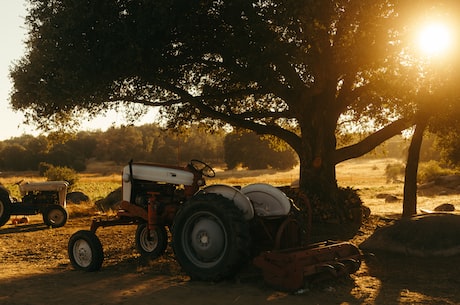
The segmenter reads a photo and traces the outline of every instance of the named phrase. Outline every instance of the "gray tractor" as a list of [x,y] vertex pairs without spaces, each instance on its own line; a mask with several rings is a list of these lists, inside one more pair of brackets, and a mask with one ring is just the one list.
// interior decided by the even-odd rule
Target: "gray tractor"
[[66,196],[69,183],[65,181],[53,181],[26,183],[20,181],[16,183],[19,188],[22,197],[22,201],[12,198],[8,189],[0,184],[0,226],[6,225],[12,215],[18,215],[22,216],[31,215],[42,214],[44,223],[48,226],[56,228],[64,226],[67,223],[68,215],[66,208]]

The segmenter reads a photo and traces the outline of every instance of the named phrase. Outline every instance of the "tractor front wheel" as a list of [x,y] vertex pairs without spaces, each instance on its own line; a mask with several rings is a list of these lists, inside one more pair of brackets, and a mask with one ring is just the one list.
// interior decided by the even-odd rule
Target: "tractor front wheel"
[[103,251],[102,245],[98,237],[92,231],[84,230],[80,230],[73,234],[69,240],[68,247],[68,254],[72,265],[75,269],[87,271],[96,271],[101,268],[104,256]]
[[65,208],[58,204],[47,207],[43,212],[43,220],[46,225],[55,228],[61,227],[65,225],[67,221],[68,217],[68,214]]
[[158,226],[153,230],[149,230],[147,223],[143,223],[138,225],[135,236],[135,242],[136,248],[141,255],[150,259],[154,259],[160,256],[165,252],[167,245],[168,241],[168,237],[166,229],[162,226]]
[[173,247],[176,258],[186,273],[193,279],[209,281],[215,281],[234,276],[249,260],[250,242],[249,227],[242,213],[232,201],[217,194],[203,194],[193,198],[183,206],[176,216],[172,231]]

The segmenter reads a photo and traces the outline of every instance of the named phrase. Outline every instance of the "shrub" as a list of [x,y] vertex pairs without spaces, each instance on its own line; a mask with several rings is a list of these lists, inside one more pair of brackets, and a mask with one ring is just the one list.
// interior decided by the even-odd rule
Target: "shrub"
[[387,181],[388,182],[393,182],[397,180],[400,176],[404,176],[405,170],[405,165],[401,163],[393,163],[391,164],[387,164],[386,168],[385,169],[385,173]]
[[69,184],[69,190],[78,180],[78,176],[75,170],[72,169],[67,167],[53,166],[52,165],[45,171],[44,175],[47,179],[48,181],[61,180],[67,181]]
[[419,164],[418,177],[418,181],[422,183],[432,181],[441,176],[451,175],[455,173],[455,171],[451,169],[442,167],[437,161],[432,160],[427,162],[421,163]]
[[53,167],[53,165],[45,162],[40,162],[38,167],[39,175],[43,177],[45,176],[45,172],[52,167]]

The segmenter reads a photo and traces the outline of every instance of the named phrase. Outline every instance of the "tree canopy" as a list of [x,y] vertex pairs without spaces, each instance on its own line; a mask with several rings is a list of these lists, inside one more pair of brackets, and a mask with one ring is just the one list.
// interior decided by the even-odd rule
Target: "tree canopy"
[[[407,64],[406,39],[412,29],[407,25],[414,13],[431,1],[421,1],[414,5],[413,1],[369,0],[352,1],[334,0],[321,1],[275,0],[226,0],[202,1],[170,0],[147,1],[125,0],[118,1],[30,0],[28,52],[10,72],[15,84],[10,101],[15,109],[26,111],[32,120],[44,123],[43,118],[56,121],[77,118],[82,109],[93,115],[120,103],[135,105],[161,106],[162,119],[174,128],[195,121],[207,122],[215,128],[227,124],[280,138],[293,148],[300,158],[300,187],[319,193],[335,194],[330,189],[336,188],[335,165],[343,161],[361,156],[413,124],[413,114],[417,111],[414,65]],[[360,141],[341,147],[337,146],[336,136],[349,121],[371,133]],[[139,108],[133,107],[134,118]]]

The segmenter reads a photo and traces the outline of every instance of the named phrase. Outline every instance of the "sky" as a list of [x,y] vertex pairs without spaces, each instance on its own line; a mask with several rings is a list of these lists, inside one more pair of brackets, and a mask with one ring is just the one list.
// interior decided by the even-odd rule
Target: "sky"
[[[25,41],[27,37],[27,30],[24,22],[27,10],[26,9],[26,0],[0,0],[1,7],[0,14],[0,36],[1,40],[0,51],[0,141],[20,136],[24,134],[30,134],[36,136],[41,133],[31,126],[23,123],[24,117],[22,113],[14,112],[9,103],[9,96],[13,88],[9,75],[9,70],[25,53]],[[85,126],[85,130],[105,130],[111,126],[117,126],[124,122],[123,116],[113,112],[105,116],[100,116],[93,120],[85,122],[81,126]],[[152,121],[153,111],[152,111],[139,120],[138,124],[145,124]]]
[[12,89],[11,82],[9,78],[9,69],[16,60],[20,59],[24,52],[24,43],[26,30],[24,24],[24,18],[26,13],[24,0],[0,0],[2,8],[0,11],[0,35],[1,39],[0,56],[0,140],[3,140],[26,133],[33,134],[33,128],[22,123],[24,118],[22,114],[13,112],[9,104],[9,95]]

